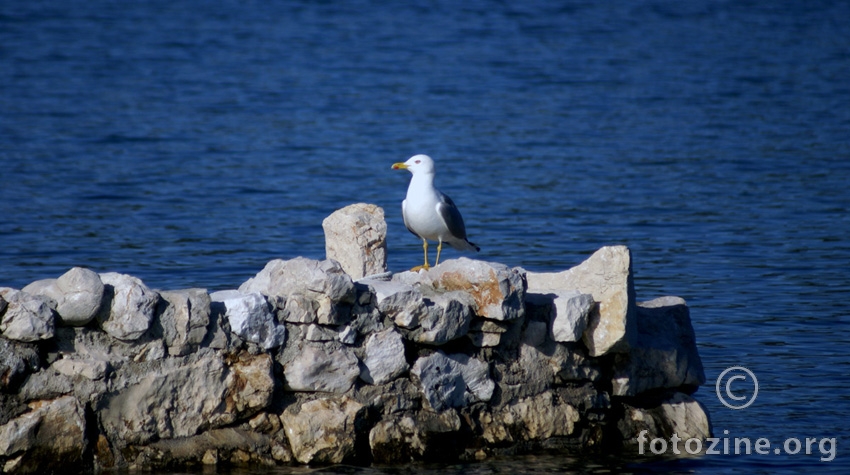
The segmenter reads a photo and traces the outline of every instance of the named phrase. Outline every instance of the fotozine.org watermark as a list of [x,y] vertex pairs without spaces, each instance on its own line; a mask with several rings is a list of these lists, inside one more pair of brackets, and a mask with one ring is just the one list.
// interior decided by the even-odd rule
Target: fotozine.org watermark
[[[754,441],[747,437],[728,437],[730,431],[724,430],[724,437],[692,438],[683,439],[674,433],[669,439],[647,437],[648,430],[642,430],[637,438],[639,452],[642,456],[650,452],[655,455],[670,454],[680,455],[684,453],[692,455],[749,455],[754,453],[759,455],[780,454],[796,455],[802,452],[806,455],[813,455],[816,449],[821,456],[819,461],[828,462],[834,460],[837,451],[836,438],[826,438],[806,437],[802,439],[795,437],[788,438],[776,446],[767,438],[758,438]],[[742,366],[734,366],[726,369],[718,376],[715,387],[716,394],[721,403],[730,409],[737,410],[745,409],[755,402],[759,388],[758,380],[753,372]]]
[[[819,461],[828,462],[834,460],[837,451],[836,438],[819,438],[807,437],[803,440],[793,437],[785,439],[783,443],[774,447],[771,441],[767,438],[759,438],[754,441],[747,437],[707,437],[704,442],[701,438],[693,438],[683,439],[674,433],[669,440],[664,438],[654,438],[650,440],[646,434],[649,430],[642,430],[638,437],[638,449],[641,456],[650,453],[657,455],[670,454],[680,455],[684,453],[695,455],[703,454],[708,455],[749,455],[754,453],[759,455],[780,454],[797,455],[804,451],[805,455],[812,455],[816,449],[821,456]],[[728,436],[729,430],[724,430],[724,435]]]

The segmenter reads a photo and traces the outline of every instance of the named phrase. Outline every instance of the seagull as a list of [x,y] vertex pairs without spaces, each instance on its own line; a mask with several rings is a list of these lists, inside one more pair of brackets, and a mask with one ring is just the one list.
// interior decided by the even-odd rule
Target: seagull
[[412,176],[407,192],[406,198],[402,203],[402,213],[405,226],[412,233],[423,240],[424,265],[415,267],[410,270],[431,269],[428,260],[428,240],[438,241],[435,267],[439,262],[443,242],[460,251],[480,251],[479,247],[467,239],[464,222],[459,210],[451,199],[434,187],[435,168],[433,159],[426,155],[419,154],[409,158],[406,162],[392,164],[392,170],[405,169],[411,172]]

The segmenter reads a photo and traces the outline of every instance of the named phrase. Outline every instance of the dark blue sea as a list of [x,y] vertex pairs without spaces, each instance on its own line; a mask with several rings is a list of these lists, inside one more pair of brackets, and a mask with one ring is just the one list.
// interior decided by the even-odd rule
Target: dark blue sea
[[[337,209],[356,202],[376,203],[387,211],[389,267],[397,272],[421,263],[421,243],[403,228],[400,206],[410,176],[389,166],[421,152],[437,161],[437,185],[461,207],[470,239],[482,247],[478,258],[537,271],[556,271],[575,266],[604,244],[626,244],[632,249],[638,299],[674,294],[688,300],[708,381],[696,394],[710,412],[715,436],[767,438],[781,454],[715,455],[668,461],[622,458],[517,457],[464,465],[321,469],[325,473],[389,474],[394,473],[850,473],[850,4],[845,1],[476,1],[370,2],[150,1],[140,2],[3,0],[0,4],[0,286],[22,287],[33,280],[59,276],[74,265],[137,275],[153,288],[235,288],[274,258],[324,258],[323,219]],[[759,378],[758,398],[747,409],[729,410],[715,395],[715,380],[730,366],[745,366]],[[814,444],[807,456],[805,438],[835,439],[832,462]],[[282,468],[249,473],[316,473],[309,469]],[[462,255],[447,249],[445,259]]]

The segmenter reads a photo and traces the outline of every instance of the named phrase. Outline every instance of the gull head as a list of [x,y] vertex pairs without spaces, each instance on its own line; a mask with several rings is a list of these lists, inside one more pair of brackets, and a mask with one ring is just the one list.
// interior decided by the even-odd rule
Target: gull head
[[427,155],[420,154],[409,158],[406,162],[393,164],[391,169],[406,169],[415,175],[420,173],[425,174],[434,174],[434,161]]

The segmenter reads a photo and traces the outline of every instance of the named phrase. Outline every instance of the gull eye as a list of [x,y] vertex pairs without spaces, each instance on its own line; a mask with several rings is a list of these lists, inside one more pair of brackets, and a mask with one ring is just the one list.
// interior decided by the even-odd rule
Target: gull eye
[[421,162],[421,160],[416,160],[415,162],[416,164],[420,164]]

